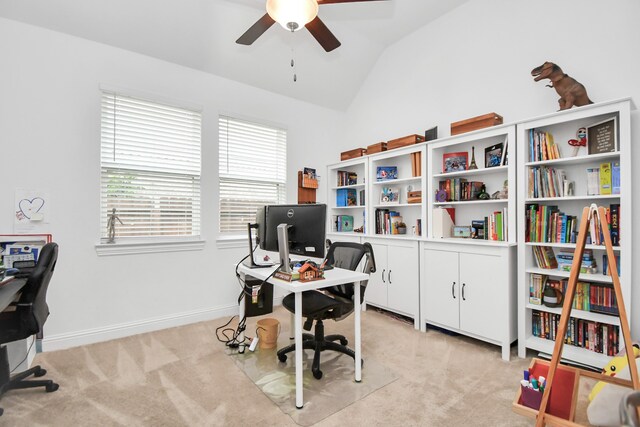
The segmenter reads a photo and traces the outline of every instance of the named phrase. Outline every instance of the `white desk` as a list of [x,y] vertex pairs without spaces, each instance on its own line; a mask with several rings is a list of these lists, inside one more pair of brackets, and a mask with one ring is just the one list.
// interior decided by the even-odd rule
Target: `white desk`
[[[303,386],[302,355],[303,351],[302,342],[302,291],[315,290],[342,284],[369,280],[370,275],[360,272],[335,268],[324,272],[325,279],[308,282],[301,282],[297,281],[289,282],[271,277],[268,282],[287,291],[295,293],[295,313],[294,317],[295,331],[295,357],[296,379],[296,407],[300,410],[303,406]],[[355,382],[361,382],[361,327],[360,323],[361,313],[361,294],[359,285],[354,285],[354,312],[355,334]],[[264,281],[276,268],[259,268],[251,269],[242,264],[238,267],[241,275],[249,275]],[[244,318],[244,303],[240,303],[239,319]],[[244,333],[238,338],[241,343],[244,339]]]

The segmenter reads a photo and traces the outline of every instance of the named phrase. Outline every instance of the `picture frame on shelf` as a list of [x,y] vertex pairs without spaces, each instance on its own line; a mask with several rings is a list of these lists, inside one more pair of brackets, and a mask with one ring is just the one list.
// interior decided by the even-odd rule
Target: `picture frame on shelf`
[[587,151],[588,155],[612,152],[616,151],[617,143],[617,117],[612,117],[603,121],[587,126]]
[[377,181],[382,181],[393,180],[398,178],[398,173],[397,166],[378,166],[376,169],[376,177]]
[[459,238],[471,238],[472,232],[472,227],[468,226],[458,226],[454,225],[453,227],[452,225],[452,237]]
[[399,204],[400,200],[400,193],[398,187],[382,187],[380,195],[380,204],[389,205],[395,205]]
[[488,168],[500,166],[502,162],[504,143],[499,143],[485,148],[485,168]]
[[467,170],[468,164],[468,152],[455,152],[453,153],[447,153],[443,154],[443,173],[446,173],[459,171],[463,171]]

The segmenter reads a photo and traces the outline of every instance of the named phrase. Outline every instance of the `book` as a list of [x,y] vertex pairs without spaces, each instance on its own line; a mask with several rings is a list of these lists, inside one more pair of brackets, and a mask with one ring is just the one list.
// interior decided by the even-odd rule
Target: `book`
[[600,163],[599,174],[600,181],[599,186],[599,194],[608,195],[612,194],[612,176],[611,163],[609,162]]
[[338,207],[357,206],[357,194],[356,189],[348,188],[344,189],[336,189],[336,206]]
[[620,176],[620,162],[618,161],[614,161],[611,165],[611,178],[612,190],[612,194],[620,194],[621,187]]
[[353,231],[353,216],[349,215],[339,215],[337,218],[337,231],[340,232],[348,232]]
[[587,176],[587,195],[600,195],[600,175],[599,177],[600,172],[599,168],[586,168]]
[[610,215],[610,233],[613,246],[620,246],[620,204],[611,204],[609,209]]

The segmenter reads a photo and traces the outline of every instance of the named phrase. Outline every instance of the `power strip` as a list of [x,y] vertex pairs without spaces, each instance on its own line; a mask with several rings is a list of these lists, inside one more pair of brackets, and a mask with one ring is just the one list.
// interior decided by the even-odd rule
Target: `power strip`
[[260,338],[256,337],[251,341],[249,348],[249,350],[253,352],[257,346],[259,339]]

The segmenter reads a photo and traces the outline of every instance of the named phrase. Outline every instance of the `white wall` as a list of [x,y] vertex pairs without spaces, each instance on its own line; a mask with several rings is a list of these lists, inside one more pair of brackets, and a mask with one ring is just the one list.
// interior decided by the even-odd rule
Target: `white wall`
[[[408,134],[419,133],[437,124],[440,137],[449,135],[449,123],[489,112],[500,113],[506,122],[512,122],[558,110],[557,93],[542,82],[533,82],[530,70],[548,60],[560,65],[564,71],[585,85],[591,99],[596,102],[631,96],[640,104],[640,57],[637,53],[640,45],[640,2],[633,0],[606,2],[595,0],[541,0],[534,2],[519,0],[472,0],[388,48],[374,67],[347,113],[346,139],[351,147],[364,146]],[[640,292],[635,285],[640,274],[640,253],[634,253],[635,278],[632,282],[632,331],[636,340],[640,338]],[[637,141],[640,134],[640,113],[635,110],[632,114],[632,143]],[[635,143],[631,154],[635,163],[640,165],[640,151]],[[633,169],[633,180],[636,194],[640,186],[638,169]],[[640,237],[640,226],[635,226],[633,240],[636,250]],[[635,197],[633,210],[640,213],[640,197]]]
[[[48,294],[51,315],[45,327],[44,349],[52,349],[120,336],[151,329],[234,313],[239,289],[233,273],[233,264],[246,252],[245,248],[221,249],[216,246],[218,215],[218,143],[217,121],[219,112],[235,114],[288,127],[288,199],[296,202],[297,171],[306,166],[323,169],[324,165],[335,161],[343,114],[308,104],[208,74],[100,44],[0,18],[0,139],[1,143],[0,234],[13,232],[13,194],[16,188],[48,189],[51,204],[49,229],[60,246],[60,258]],[[203,106],[202,189],[202,236],[206,241],[205,250],[179,253],[97,257],[94,245],[99,241],[99,189],[100,83]],[[322,201],[326,192],[323,182],[318,193]]]

